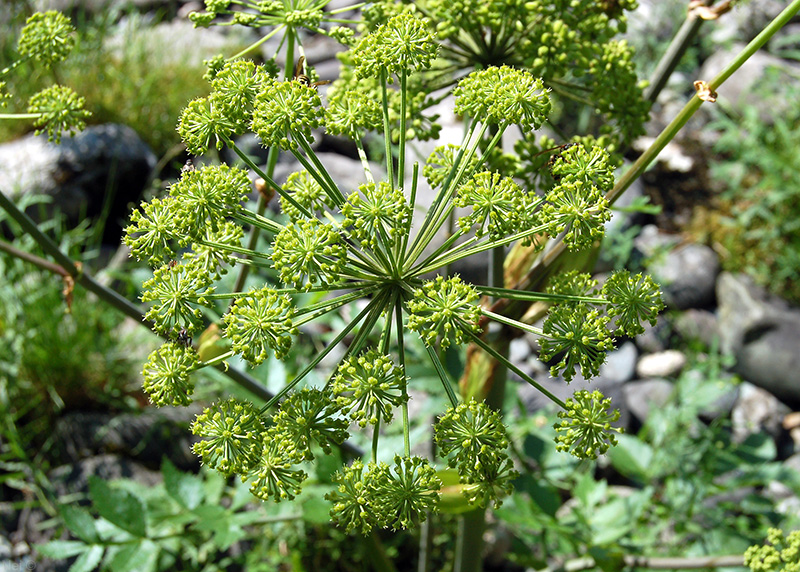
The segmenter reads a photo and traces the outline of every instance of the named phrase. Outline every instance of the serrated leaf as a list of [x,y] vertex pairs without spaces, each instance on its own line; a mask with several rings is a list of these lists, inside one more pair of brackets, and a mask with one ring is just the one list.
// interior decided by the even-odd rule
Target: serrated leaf
[[105,548],[104,546],[96,545],[91,545],[70,567],[68,572],[90,572],[95,569],[100,562],[102,558]]
[[42,545],[36,545],[37,551],[42,555],[52,559],[66,559],[82,553],[88,549],[87,544],[81,541],[74,541],[54,540]]
[[79,538],[88,544],[95,544],[101,542],[95,524],[95,520],[88,511],[80,507],[72,505],[63,505],[60,510],[66,526],[73,535]]
[[184,473],[178,470],[169,460],[165,458],[161,468],[164,479],[165,490],[167,491],[168,495],[185,508],[191,510],[199,506],[203,499],[204,494],[202,481],[195,475]]
[[134,543],[122,547],[113,557],[108,564],[108,569],[117,572],[148,572],[156,570],[156,566],[160,549],[158,545],[147,539]]
[[128,491],[113,488],[104,480],[93,475],[89,480],[90,496],[94,506],[100,515],[111,523],[135,536],[142,538],[146,536],[145,505],[143,501]]

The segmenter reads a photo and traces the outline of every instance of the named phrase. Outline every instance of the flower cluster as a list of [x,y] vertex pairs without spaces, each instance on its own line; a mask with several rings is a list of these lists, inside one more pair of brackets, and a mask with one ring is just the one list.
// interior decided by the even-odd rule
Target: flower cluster
[[[499,413],[477,401],[459,402],[440,352],[470,342],[490,352],[482,336],[489,320],[540,336],[543,358],[556,362],[551,372],[570,381],[579,369],[585,377],[596,375],[617,332],[633,335],[662,308],[657,288],[649,279],[618,272],[600,291],[588,276],[575,273],[552,279],[551,292],[540,293],[471,284],[446,269],[462,259],[498,251],[515,242],[542,244],[540,237],[561,235],[571,249],[589,246],[600,237],[609,211],[604,196],[613,184],[613,164],[605,150],[581,144],[564,149],[551,160],[552,190],[539,194],[506,173],[499,143],[505,130],[515,124],[527,132],[540,128],[551,111],[550,92],[539,77],[509,66],[489,66],[467,75],[454,90],[456,111],[470,119],[462,144],[438,147],[424,165],[410,165],[405,138],[419,126],[413,81],[433,64],[438,50],[429,22],[402,8],[375,26],[344,56],[354,64],[323,99],[309,80],[277,79],[250,61],[215,63],[211,95],[191,103],[181,116],[179,130],[191,152],[204,153],[211,146],[229,146],[256,176],[262,196],[279,194],[281,214],[250,211],[245,200],[252,189],[248,172],[222,165],[186,169],[165,197],[146,202],[132,217],[125,240],[134,256],[156,267],[142,294],[155,330],[173,340],[151,358],[146,370],[147,388],[156,403],[188,403],[192,388],[187,381],[190,371],[236,358],[252,366],[293,355],[296,337],[312,321],[332,313],[351,316],[315,356],[261,411],[239,400],[220,400],[197,418],[192,430],[204,439],[194,449],[208,465],[248,481],[253,495],[278,501],[296,497],[306,477],[302,464],[344,442],[350,423],[373,432],[371,461],[356,460],[336,473],[331,518],[347,529],[366,533],[376,527],[408,528],[437,508],[441,485],[431,462],[412,455],[408,422],[409,387],[415,380],[408,375],[405,336],[414,335],[421,340],[451,405],[434,426],[440,451],[458,474],[468,502],[483,506],[502,503],[516,474],[509,452],[509,439]],[[602,454],[613,440],[606,400],[595,394],[578,394],[566,403],[558,447],[587,458]],[[364,183],[341,189],[310,144],[321,128],[354,139],[364,170]],[[233,136],[252,131],[271,152],[290,152],[303,168],[279,184],[236,145]],[[541,330],[491,310],[481,297],[523,302],[543,301],[553,305]],[[206,316],[220,316],[228,346],[203,363],[186,338],[200,329]],[[234,264],[268,270],[269,282],[218,293],[212,283]],[[240,19],[280,13],[285,23],[313,25],[315,7],[261,2],[259,15],[231,16]],[[382,428],[399,418],[403,421],[404,447],[391,464],[378,462]],[[387,176],[379,181],[362,142],[364,129],[382,130]],[[347,345],[340,362],[314,390],[300,384],[341,342]],[[420,167],[435,193],[418,225],[413,225]],[[229,4],[218,0],[206,4],[209,15],[228,13]],[[267,236],[243,246],[243,230],[249,227]],[[433,238],[449,229],[449,237],[437,244]],[[509,368],[515,367],[504,356],[491,354]],[[537,382],[519,371],[522,378],[536,387]]]
[[436,509],[439,498],[440,481],[435,470],[428,461],[419,457],[405,457],[395,456],[393,467],[383,463],[370,463],[365,467],[361,461],[355,461],[350,467],[345,467],[333,477],[338,488],[325,497],[334,503],[330,511],[333,522],[344,527],[347,532],[356,531],[366,535],[374,527],[409,528],[426,519],[428,512]]
[[774,528],[769,528],[767,539],[769,544],[752,546],[747,549],[744,556],[744,564],[750,568],[752,572],[800,572],[800,529],[785,535],[781,530]]
[[460,481],[468,485],[462,490],[469,501],[484,507],[488,501],[494,501],[496,507],[502,504],[502,498],[511,493],[511,481],[518,476],[509,457],[506,431],[499,414],[491,409],[483,402],[479,403],[472,400],[467,403],[462,403],[450,410],[438,420],[435,426],[435,438],[442,454],[448,457],[448,465],[458,470]]
[[56,143],[60,143],[62,132],[72,132],[83,130],[86,126],[85,120],[91,115],[84,107],[85,99],[79,96],[70,88],[59,85],[54,85],[31,96],[28,106],[28,113],[40,115],[35,121],[36,134],[47,131],[48,139]]
[[21,56],[32,58],[48,68],[54,64],[65,59],[75,45],[75,30],[68,18],[60,12],[56,11],[37,12],[30,16],[20,34],[18,42],[18,50]]
[[572,398],[567,399],[565,409],[558,412],[558,417],[562,420],[554,425],[558,434],[556,439],[557,445],[557,450],[570,452],[577,457],[595,459],[606,452],[609,448],[617,443],[614,433],[621,433],[621,429],[611,425],[619,420],[620,412],[616,410],[608,414],[607,409],[611,402],[610,398],[606,398],[597,390],[590,392],[586,390],[576,391]]

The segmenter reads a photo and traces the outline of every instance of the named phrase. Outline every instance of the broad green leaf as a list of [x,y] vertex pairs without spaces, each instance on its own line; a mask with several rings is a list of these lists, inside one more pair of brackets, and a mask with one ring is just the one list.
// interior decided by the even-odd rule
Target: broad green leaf
[[[331,502],[324,499],[322,490],[320,493],[309,497],[302,503],[302,517],[304,521],[313,524],[327,524],[330,520],[330,516]],[[329,491],[331,487],[325,487],[324,490]]]
[[169,460],[165,458],[162,464],[162,473],[164,477],[164,482],[165,488],[170,497],[172,498],[182,506],[190,510],[196,508],[203,501],[203,484],[201,480],[198,476],[179,471]]
[[619,472],[628,477],[642,481],[647,481],[650,476],[650,464],[653,458],[653,450],[649,445],[638,439],[629,435],[622,434],[617,437],[618,441],[618,445],[610,449],[607,454],[610,459],[612,464]]
[[104,546],[96,545],[92,545],[69,567],[69,572],[90,572],[95,569],[100,562],[102,558],[105,548]]
[[60,510],[66,526],[72,534],[89,544],[98,544],[100,540],[95,523],[95,520],[88,511],[80,507],[72,505],[63,505]]
[[54,559],[66,559],[82,553],[88,549],[87,544],[81,541],[58,540],[54,540],[45,544],[36,546],[37,551],[44,556]]
[[591,547],[588,552],[600,569],[604,572],[619,572],[625,567],[624,560],[624,555],[617,549],[609,549],[597,547]]
[[155,571],[158,559],[160,549],[157,544],[145,538],[144,540],[124,546],[113,556],[108,565],[109,570],[116,572],[146,572]]
[[142,538],[146,536],[145,505],[143,501],[128,491],[112,488],[107,482],[93,475],[89,481],[90,496],[95,507],[100,515],[111,523],[135,536]]

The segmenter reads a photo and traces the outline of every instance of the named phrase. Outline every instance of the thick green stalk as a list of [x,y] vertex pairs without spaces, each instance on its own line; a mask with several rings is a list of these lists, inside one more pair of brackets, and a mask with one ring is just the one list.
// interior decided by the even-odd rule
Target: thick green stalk
[[[240,266],[239,273],[233,288],[233,292],[239,292],[243,290],[246,281],[249,274],[250,266],[246,264]],[[271,178],[274,174],[274,170],[278,157],[278,149],[273,146],[269,148],[267,160],[266,172]],[[260,228],[254,225],[250,231],[247,244],[247,249],[254,250],[257,244],[260,233]],[[263,195],[259,192],[259,196],[256,214],[262,218],[267,207],[268,203]]]
[[[614,203],[625,190],[641,175],[664,148],[678,133],[704,102],[695,94],[679,113],[664,129],[649,148],[642,154],[617,182],[614,187],[606,196],[610,204]],[[708,83],[709,88],[715,91],[781,28],[800,10],[800,0],[793,0],[769,25],[740,52],[728,66]],[[525,290],[537,288],[539,277],[545,276],[545,270],[557,262],[567,252],[563,241],[558,241],[527,273],[516,287]],[[504,306],[504,300],[494,306]],[[497,311],[501,308],[492,307]]]

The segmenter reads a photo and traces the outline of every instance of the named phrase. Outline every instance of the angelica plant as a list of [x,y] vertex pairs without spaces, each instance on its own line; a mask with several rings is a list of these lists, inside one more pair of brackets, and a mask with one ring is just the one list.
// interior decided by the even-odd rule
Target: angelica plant
[[[75,30],[68,18],[58,11],[36,12],[28,19],[19,36],[17,47],[20,57],[7,67],[0,71],[0,108],[6,107],[13,95],[3,92],[6,83],[1,79],[21,65],[30,62],[34,65],[39,65],[49,70],[69,55],[75,44]],[[84,107],[85,100],[70,88],[62,85],[55,84],[31,96],[27,104],[27,113],[0,113],[0,119],[20,119],[33,120],[36,128],[35,134],[46,132],[51,142],[59,143],[63,132],[73,133],[86,127],[86,119],[91,115]]]
[[[242,159],[242,166],[212,165],[185,170],[166,196],[143,204],[132,216],[124,238],[134,256],[156,268],[142,295],[156,331],[172,339],[152,355],[144,369],[145,387],[156,405],[188,403],[192,372],[237,357],[252,365],[285,357],[302,326],[353,305],[355,317],[271,400],[259,410],[247,401],[230,398],[211,405],[196,419],[192,430],[204,439],[193,447],[207,465],[248,482],[255,497],[279,501],[296,497],[306,476],[302,464],[347,439],[353,424],[373,432],[370,460],[355,461],[335,474],[336,489],[328,495],[333,522],[365,534],[375,527],[408,528],[436,509],[441,484],[432,461],[411,454],[408,407],[413,380],[406,372],[405,336],[418,335],[451,403],[435,425],[435,438],[448,465],[458,470],[466,500],[480,506],[502,502],[516,476],[501,416],[482,402],[459,400],[438,352],[472,342],[492,352],[481,336],[485,319],[540,335],[544,356],[563,356],[552,372],[571,379],[578,367],[586,378],[595,374],[613,345],[614,333],[637,333],[643,321],[653,322],[662,305],[656,285],[647,277],[617,274],[600,290],[586,275],[566,275],[546,292],[529,292],[471,284],[442,272],[454,262],[520,241],[542,244],[535,237],[561,235],[570,249],[584,248],[599,238],[610,212],[603,196],[613,183],[613,165],[604,149],[578,145],[564,152],[552,166],[559,182],[543,196],[524,188],[505,173],[487,170],[486,163],[506,129],[514,125],[531,132],[540,128],[551,113],[550,91],[531,73],[505,66],[473,71],[454,88],[455,111],[471,118],[461,145],[438,149],[422,169],[437,194],[418,226],[413,225],[420,165],[413,163],[410,187],[404,187],[412,81],[431,66],[440,48],[428,20],[403,11],[361,38],[351,50],[354,74],[326,105],[314,86],[298,78],[276,79],[261,65],[237,59],[223,63],[213,75],[211,95],[199,104],[189,103],[177,129],[193,154],[226,145]],[[565,403],[548,394],[564,411],[559,445],[579,457],[594,457],[613,443],[614,415],[597,392]],[[356,189],[340,189],[312,149],[314,132],[322,128],[355,139],[363,161],[364,183]],[[280,185],[243,153],[232,138],[248,129],[266,146],[292,154],[304,168]],[[181,340],[205,327],[203,308],[228,303],[221,322],[231,350],[204,362]],[[487,297],[554,304],[544,327],[535,328],[489,310],[480,300]],[[240,264],[274,269],[278,281],[245,291],[217,292],[213,279]],[[246,208],[244,199],[251,187],[245,167],[278,195],[286,218],[270,218]],[[386,180],[376,180],[364,152],[363,139],[370,128],[379,131],[387,148]],[[390,465],[378,460],[381,429],[398,417],[403,425],[404,445]],[[342,359],[321,388],[302,387],[305,377],[347,339]],[[243,227],[258,228],[272,238],[266,252],[242,246]],[[457,206],[468,210],[444,244],[431,243]],[[377,86],[380,99],[367,106],[360,83]],[[494,356],[530,384],[547,391],[500,354]],[[303,293],[326,293],[314,304],[299,305]]]

